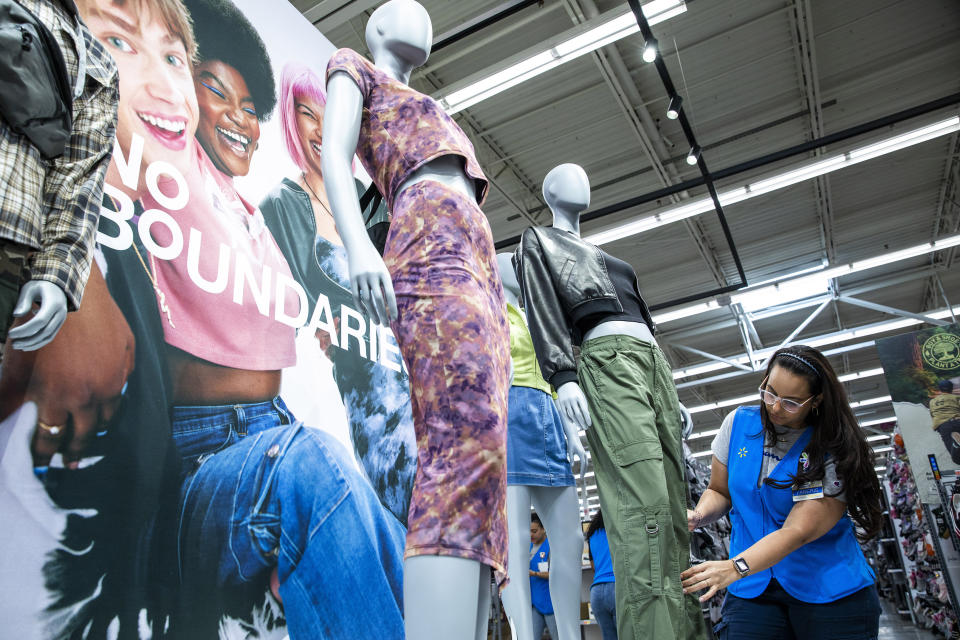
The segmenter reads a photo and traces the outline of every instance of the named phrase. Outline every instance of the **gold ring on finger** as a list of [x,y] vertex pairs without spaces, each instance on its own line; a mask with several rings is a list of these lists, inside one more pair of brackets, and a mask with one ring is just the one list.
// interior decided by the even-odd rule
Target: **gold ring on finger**
[[65,425],[51,425],[37,419],[37,426],[47,434],[54,437],[61,435],[65,429]]

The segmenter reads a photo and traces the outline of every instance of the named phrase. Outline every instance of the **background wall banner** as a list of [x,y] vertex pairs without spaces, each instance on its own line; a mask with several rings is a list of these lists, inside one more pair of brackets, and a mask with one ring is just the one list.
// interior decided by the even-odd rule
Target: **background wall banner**
[[899,335],[876,340],[877,348],[886,377],[899,427],[914,471],[921,500],[927,503],[939,503],[940,499],[927,456],[935,455],[943,477],[952,477],[955,470],[960,470],[960,325],[948,325]]
[[[280,0],[77,0],[82,17],[117,62],[120,74],[118,124],[97,236],[96,260],[82,303],[51,344],[35,353],[6,350],[0,385],[0,636],[22,638],[282,638],[299,624],[334,637],[400,637],[404,526],[417,462],[407,375],[392,333],[353,308],[346,257],[326,199],[321,168],[325,67],[334,48],[290,3]],[[37,422],[64,425],[67,438],[50,457]],[[369,180],[358,166],[358,192]]]

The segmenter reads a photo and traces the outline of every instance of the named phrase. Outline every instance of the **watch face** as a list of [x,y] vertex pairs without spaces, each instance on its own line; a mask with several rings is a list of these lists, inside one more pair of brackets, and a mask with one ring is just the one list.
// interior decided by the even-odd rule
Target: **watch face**
[[749,572],[749,567],[745,559],[741,558],[734,559],[734,563],[738,571],[743,575]]

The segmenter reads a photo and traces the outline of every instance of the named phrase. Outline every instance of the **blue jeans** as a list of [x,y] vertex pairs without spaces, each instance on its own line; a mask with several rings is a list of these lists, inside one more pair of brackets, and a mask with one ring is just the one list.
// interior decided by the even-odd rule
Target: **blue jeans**
[[603,640],[617,640],[616,604],[615,583],[611,582],[592,584],[590,595],[591,608],[594,616],[601,630]]
[[876,587],[869,586],[834,602],[818,604],[805,603],[789,595],[776,580],[772,580],[766,590],[757,598],[745,599],[726,593],[722,609],[722,621],[714,628],[719,640],[804,640],[813,638],[827,640],[877,640],[881,610]]
[[[173,435],[183,463],[178,538],[180,585],[176,618],[177,637],[216,638],[221,615],[248,622],[271,611],[270,603],[265,601],[271,574],[276,567],[286,624],[291,638],[402,638],[402,561],[406,531],[382,506],[368,481],[357,471],[345,449],[329,435],[296,422],[280,398],[261,403],[207,407],[176,407],[173,411]],[[263,610],[253,615],[255,605]]]
[[532,607],[533,636],[534,640],[540,640],[543,635],[544,629],[549,629],[549,635],[552,640],[559,640],[558,631],[554,614],[542,614],[536,607]]

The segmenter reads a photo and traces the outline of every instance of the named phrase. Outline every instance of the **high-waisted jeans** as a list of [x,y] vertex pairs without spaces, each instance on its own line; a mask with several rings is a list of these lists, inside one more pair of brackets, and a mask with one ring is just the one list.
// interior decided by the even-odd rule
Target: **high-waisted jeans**
[[381,505],[369,482],[357,471],[345,449],[332,436],[296,421],[279,397],[262,403],[203,407],[176,407],[173,411],[173,435],[182,460],[182,482],[178,532],[180,587],[176,618],[177,637],[216,638],[221,614],[248,621],[255,605],[268,609],[265,600],[272,571],[277,568],[283,609],[291,639],[402,637],[402,560],[405,533],[403,527]]

